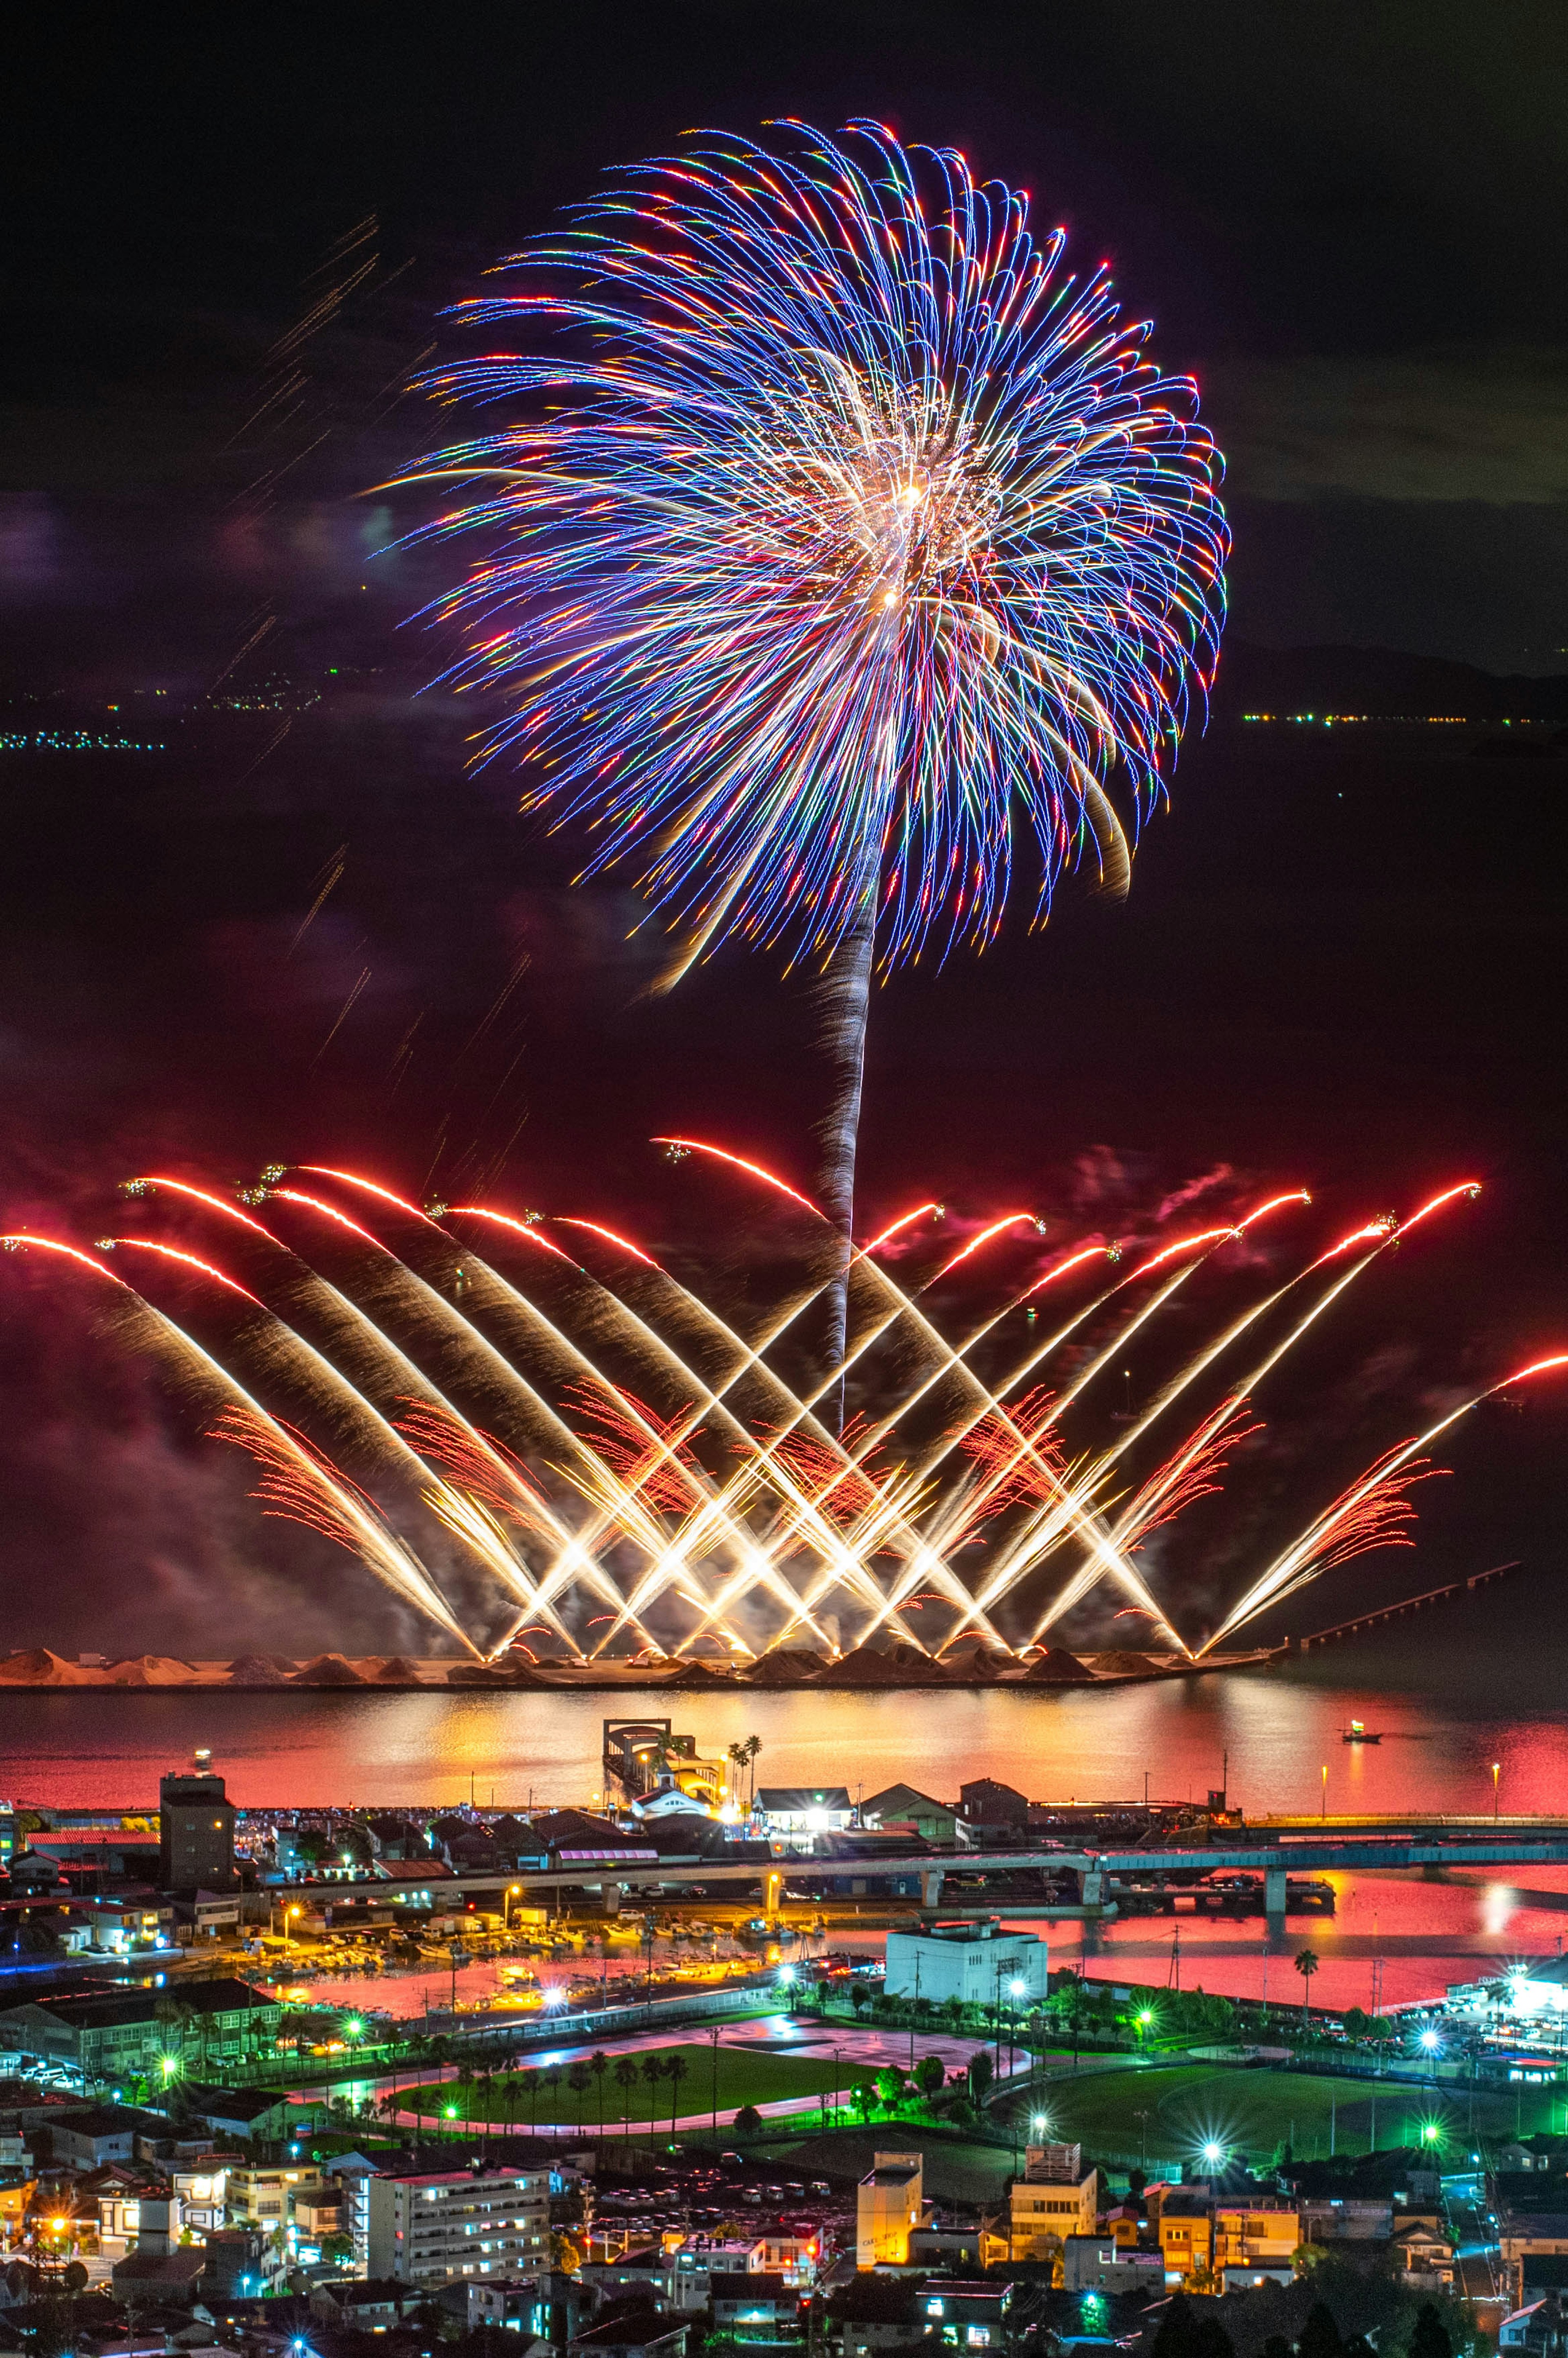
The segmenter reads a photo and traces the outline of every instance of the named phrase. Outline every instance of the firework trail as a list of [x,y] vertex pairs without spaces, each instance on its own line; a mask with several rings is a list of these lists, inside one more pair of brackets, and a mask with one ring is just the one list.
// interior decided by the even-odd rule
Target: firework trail
[[[526,1625],[556,1637],[579,1660],[630,1632],[643,1655],[720,1639],[733,1655],[806,1633],[827,1650],[841,1650],[824,1611],[858,1616],[855,1645],[884,1628],[914,1644],[905,1609],[948,1609],[938,1656],[968,1631],[1008,1648],[998,1613],[1043,1633],[1108,1576],[1177,1656],[1197,1660],[1318,1574],[1371,1549],[1410,1544],[1412,1487],[1438,1472],[1426,1452],[1496,1384],[1384,1455],[1251,1579],[1206,1638],[1181,1634],[1179,1580],[1161,1597],[1132,1560],[1146,1541],[1217,1489],[1256,1425],[1250,1398],[1281,1361],[1390,1245],[1476,1186],[1447,1188],[1401,1223],[1390,1217],[1353,1229],[1221,1326],[1127,1428],[1104,1446],[1069,1438],[1097,1378],[1245,1230],[1306,1198],[1278,1195],[1236,1221],[1144,1252],[997,1377],[970,1365],[981,1347],[992,1363],[1008,1318],[1121,1249],[1098,1240],[1061,1251],[956,1344],[941,1334],[930,1292],[942,1282],[984,1282],[985,1259],[1027,1216],[999,1215],[906,1291],[873,1258],[938,1207],[905,1214],[855,1254],[856,1296],[869,1318],[850,1354],[887,1406],[835,1433],[814,1414],[814,1394],[796,1395],[764,1357],[820,1296],[820,1276],[795,1291],[750,1340],[614,1228],[574,1217],[552,1224],[600,1241],[638,1275],[635,1309],[524,1220],[477,1206],[460,1215],[529,1243],[530,1291],[488,1267],[434,1215],[351,1172],[318,1174],[374,1199],[422,1238],[423,1273],[360,1222],[273,1169],[245,1200],[287,1207],[352,1271],[324,1276],[256,1217],[184,1180],[134,1181],[129,1193],[170,1196],[232,1224],[249,1282],[179,1244],[147,1235],[103,1241],[241,1306],[222,1354],[300,1395],[298,1417],[272,1413],[238,1375],[93,1254],[59,1239],[16,1234],[0,1242],[91,1271],[224,1402],[211,1431],[257,1464],[261,1501],[352,1551],[388,1588],[474,1652],[495,1655]],[[337,1465],[306,1422],[323,1409],[344,1417],[385,1473],[417,1476],[421,1504],[505,1610],[480,1645],[384,1505]],[[1137,1444],[1271,1312],[1285,1322],[1158,1465],[1127,1472]],[[668,1335],[694,1322],[725,1365],[705,1377]],[[1054,1390],[1039,1371],[1100,1322],[1082,1365]],[[798,1207],[788,1183],[721,1150],[706,1149]],[[630,1351],[647,1368],[652,1392],[633,1390],[617,1363]],[[1038,1576],[1062,1552],[1066,1565],[1040,1613]],[[886,1336],[893,1372],[879,1379],[867,1356]],[[1568,1365],[1566,1354],[1519,1370],[1512,1384]],[[307,1307],[328,1348],[286,1323]],[[1294,1289],[1328,1272],[1303,1307],[1284,1308]],[[352,1380],[330,1356],[333,1338],[357,1359]],[[487,1430],[470,1411],[481,1395],[499,1428]]]
[[730,934],[823,959],[831,1085],[817,1197],[841,1249],[829,1300],[825,1364],[840,1364],[871,967],[995,936],[1012,875],[1015,800],[1038,867],[1037,918],[1064,870],[1087,856],[1111,888],[1125,890],[1130,852],[1105,787],[1119,778],[1139,822],[1163,788],[1195,686],[1206,690],[1217,652],[1228,537],[1217,493],[1220,463],[1189,379],[1163,376],[1148,353],[1148,324],[1123,321],[1105,266],[1069,276],[1061,230],[1035,239],[1026,193],[977,179],[956,151],[903,147],[883,125],[857,121],[835,140],[797,122],[777,125],[774,146],[700,132],[677,157],[641,163],[502,265],[509,289],[457,308],[468,323],[524,343],[442,369],[427,381],[439,399],[502,407],[498,429],[437,453],[406,481],[460,484],[464,498],[423,536],[476,544],[466,575],[428,611],[464,641],[449,679],[501,697],[481,750],[527,765],[527,799],[592,830],[589,875],[622,860],[686,937],[665,986]]

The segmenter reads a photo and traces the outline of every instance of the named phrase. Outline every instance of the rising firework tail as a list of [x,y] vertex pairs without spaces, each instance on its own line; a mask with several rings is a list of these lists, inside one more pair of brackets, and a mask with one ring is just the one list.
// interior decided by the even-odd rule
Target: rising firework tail
[[524,804],[587,832],[587,876],[624,865],[681,936],[660,989],[732,936],[819,964],[830,1081],[816,1196],[838,1240],[838,1268],[824,1301],[823,1363],[843,1361],[868,1005],[873,968],[995,938],[1008,897],[1020,827],[1034,865],[1037,921],[1065,871],[1087,861],[1108,891],[1127,891],[1131,844],[1108,788],[1128,800],[1131,838],[1165,787],[1191,701],[1206,698],[1217,658],[1229,538],[1218,494],[1222,466],[1189,378],[1163,374],[1150,355],[1150,324],[1123,319],[1105,265],[1070,273],[1063,231],[1032,231],[1028,193],[976,178],[957,151],[903,145],[882,124],[858,120],[834,138],[795,121],[771,125],[771,142],[694,132],[677,156],[638,163],[499,266],[500,289],[456,308],[467,330],[499,330],[507,346],[439,368],[424,382],[439,402],[498,413],[492,430],[437,452],[403,480],[454,492],[457,503],[412,536],[470,552],[460,578],[427,610],[460,644],[446,680],[488,700],[479,754],[523,767]]
[[[262,1192],[373,1271],[374,1318],[352,1296],[361,1277],[322,1276],[252,1214],[182,1180],[135,1182],[233,1225],[253,1262],[248,1286],[204,1256],[151,1237],[107,1239],[100,1252],[26,1232],[0,1241],[93,1273],[223,1404],[211,1430],[257,1464],[259,1500],[350,1550],[396,1595],[476,1653],[497,1650],[526,1628],[580,1660],[628,1639],[642,1655],[720,1641],[733,1657],[805,1634],[828,1652],[883,1630],[919,1645],[905,1613],[946,1611],[939,1655],[968,1630],[1008,1647],[995,1614],[1033,1621],[1033,1641],[1108,1581],[1177,1654],[1196,1661],[1322,1573],[1368,1551],[1410,1543],[1413,1486],[1436,1475],[1430,1446],[1485,1399],[1568,1366],[1568,1353],[1534,1360],[1388,1452],[1271,1559],[1204,1639],[1179,1631],[1179,1578],[1162,1598],[1131,1558],[1218,1485],[1258,1426],[1251,1398],[1290,1350],[1397,1240],[1476,1186],[1447,1189],[1406,1219],[1369,1222],[1228,1322],[1119,1437],[1069,1444],[1064,1428],[1097,1379],[1174,1296],[1258,1221],[1304,1203],[1300,1192],[1272,1198],[1237,1222],[1145,1253],[999,1378],[981,1379],[970,1358],[982,1342],[993,1357],[1011,1310],[1106,1256],[1101,1241],[1069,1250],[957,1345],[945,1340],[921,1294],[955,1274],[950,1255],[914,1292],[896,1285],[871,1253],[936,1208],[921,1205],[854,1255],[857,1340],[818,1394],[853,1367],[880,1412],[833,1431],[764,1357],[822,1292],[809,1282],[749,1341],[620,1232],[572,1216],[569,1224],[651,1274],[635,1310],[579,1264],[549,1250],[522,1283],[480,1260],[444,1226],[377,1183],[338,1172],[332,1181],[416,1221],[433,1251],[473,1281],[460,1307],[364,1225],[275,1172]],[[468,1569],[506,1604],[504,1625],[478,1642],[388,1509],[298,1422],[324,1407],[346,1413],[362,1455],[418,1485],[418,1499]],[[1217,1360],[1303,1282],[1360,1248],[1153,1468],[1128,1482],[1123,1461]],[[244,1307],[221,1357],[146,1297],[102,1256],[129,1248],[145,1267]],[[359,1352],[352,1381],[272,1304],[278,1291],[296,1302],[305,1282]],[[641,1399],[574,1336],[574,1324],[642,1353],[660,1397]],[[1050,1390],[1038,1372],[1073,1336],[1108,1317],[1109,1326],[1065,1386]],[[706,1377],[659,1329],[675,1310],[727,1364]],[[503,1240],[542,1245],[534,1223],[471,1206]],[[485,1430],[457,1398],[476,1390],[502,1401],[504,1430]],[[291,1386],[301,1406],[287,1417],[263,1405],[257,1385]],[[763,1195],[807,1207],[789,1184],[753,1166]],[[982,1224],[973,1245],[1014,1232],[1019,1215]],[[879,1375],[869,1354],[890,1336],[895,1372]],[[546,1305],[527,1289],[535,1275],[561,1296]],[[439,1357],[440,1386],[419,1366],[420,1350]]]

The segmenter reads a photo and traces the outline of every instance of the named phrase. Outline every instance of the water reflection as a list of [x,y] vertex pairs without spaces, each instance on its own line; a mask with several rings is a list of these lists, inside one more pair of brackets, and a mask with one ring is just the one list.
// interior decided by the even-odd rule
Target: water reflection
[[[600,1792],[601,1720],[643,1710],[670,1716],[710,1755],[753,1731],[761,1738],[760,1781],[786,1784],[839,1778],[859,1796],[902,1779],[946,1799],[969,1779],[991,1776],[1042,1801],[1141,1798],[1198,1801],[1223,1782],[1248,1812],[1454,1812],[1477,1816],[1560,1809],[1568,1783],[1568,1726],[1557,1716],[1510,1717],[1506,1701],[1473,1706],[1351,1683],[1326,1685],[1279,1671],[1164,1682],[1106,1693],[952,1692],[934,1708],[925,1696],[810,1693],[713,1695],[313,1693],[241,1694],[98,1690],[5,1695],[3,1788],[11,1796],[64,1804],[146,1804],[161,1772],[207,1744],[242,1805],[386,1805],[581,1803]],[[1556,1953],[1568,1925],[1568,1871],[1529,1866],[1507,1882],[1494,1873],[1336,1877],[1336,1916],[1293,1919],[1271,1952],[1260,1922],[1133,1920],[1091,1934],[1085,1961],[1094,1972],[1259,1996],[1266,1961],[1271,1999],[1299,1996],[1290,1958],[1307,1941],[1322,1959],[1314,2002],[1369,2005],[1379,1961],[1383,2003],[1432,1995],[1509,1955]],[[1383,1735],[1376,1747],[1343,1743],[1340,1733],[1356,1717]],[[1074,1927],[1052,1933],[1054,1957],[1076,1962],[1082,1943]]]

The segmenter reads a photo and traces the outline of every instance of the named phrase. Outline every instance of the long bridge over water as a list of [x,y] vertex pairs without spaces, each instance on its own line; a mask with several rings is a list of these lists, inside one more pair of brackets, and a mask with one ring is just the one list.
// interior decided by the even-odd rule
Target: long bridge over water
[[[1054,1842],[1025,1842],[1003,1848],[881,1848],[870,1855],[825,1855],[775,1842],[770,1861],[665,1855],[656,1861],[607,1851],[540,1868],[445,1874],[429,1887],[430,1898],[546,1898],[583,1888],[596,1893],[606,1914],[617,1914],[626,1902],[688,1889],[752,1891],[770,1904],[785,1894],[792,1880],[848,1890],[893,1879],[918,1887],[923,1909],[937,1909],[949,1885],[948,1905],[986,1904],[989,1880],[1028,1874],[1076,1884],[1077,1904],[1065,1906],[1010,1895],[997,1900],[1011,1917],[1106,1912],[1114,1908],[1117,1885],[1153,1877],[1200,1878],[1217,1874],[1250,1872],[1263,1877],[1265,1914],[1284,1917],[1289,1877],[1340,1871],[1393,1871],[1465,1866],[1568,1865],[1568,1816],[1325,1816],[1266,1817],[1190,1842],[1072,1848]],[[393,1887],[383,1878],[364,1877],[289,1886],[329,1901],[387,1899]]]

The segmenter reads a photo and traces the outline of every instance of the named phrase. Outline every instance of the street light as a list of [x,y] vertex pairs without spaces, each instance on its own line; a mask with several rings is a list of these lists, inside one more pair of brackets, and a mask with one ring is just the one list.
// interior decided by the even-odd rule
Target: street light
[[1498,1782],[1500,1775],[1500,1762],[1495,1761],[1491,1765],[1491,1770],[1494,1785],[1494,1823],[1498,1821],[1499,1803]]
[[520,1884],[515,1883],[509,1887],[505,1897],[503,1909],[503,1935],[510,1931],[510,1911],[512,1899],[520,1894],[522,1887]]
[[1225,2162],[1226,2153],[1224,2147],[1217,2141],[1210,2140],[1205,2143],[1201,2150],[1203,2160],[1212,2168],[1218,2168]]

